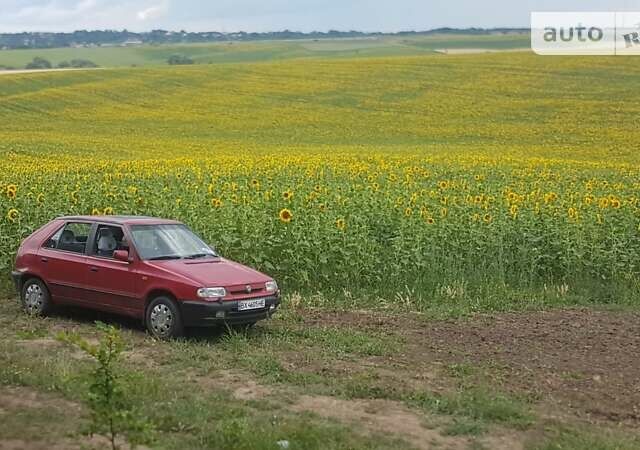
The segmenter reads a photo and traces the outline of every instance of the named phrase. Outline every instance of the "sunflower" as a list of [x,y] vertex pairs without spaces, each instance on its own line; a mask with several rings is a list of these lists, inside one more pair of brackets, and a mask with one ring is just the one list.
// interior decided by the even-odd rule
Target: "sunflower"
[[255,179],[252,179],[251,182],[251,186],[256,189],[258,189],[260,188],[260,184],[259,180]]
[[282,194],[284,199],[284,200],[288,201],[292,199],[294,194],[292,191],[288,190]]
[[11,222],[15,222],[19,217],[19,212],[17,209],[13,208],[9,210],[6,217]]
[[79,199],[79,196],[78,191],[74,191],[70,193],[70,197],[73,203],[78,203]]
[[318,207],[321,212],[325,212],[326,210],[326,205],[324,204],[320,204]]
[[413,213],[412,208],[408,207],[407,207],[404,212],[405,216],[407,217],[411,217]]
[[615,209],[619,209],[621,207],[621,203],[619,199],[615,198],[611,200],[611,207]]
[[438,183],[438,187],[443,190],[447,188],[449,185],[449,183],[448,182],[443,180]]
[[109,206],[104,208],[103,213],[105,215],[112,215],[114,211],[112,207]]
[[518,205],[514,204],[510,206],[510,213],[514,218],[517,216],[518,212]]
[[556,199],[557,201],[558,195],[554,192],[550,192],[546,194],[545,193],[544,199],[545,203],[553,203]]
[[280,211],[279,216],[280,220],[284,223],[288,223],[292,221],[293,216],[292,212],[289,209],[285,208]]
[[222,205],[222,200],[219,198],[212,198],[211,201],[211,206],[215,208],[220,208]]
[[101,215],[101,211],[97,208],[93,208],[91,212],[91,215],[94,216],[99,216]]
[[435,224],[435,220],[431,217],[429,217],[426,219],[426,223],[430,225],[431,225]]
[[575,208],[571,207],[569,208],[568,209],[568,214],[569,218],[573,219],[577,219],[578,215],[577,211]]
[[45,200],[45,197],[43,193],[41,193],[37,195],[36,200],[39,205],[43,204]]
[[491,215],[487,213],[483,217],[483,221],[488,224],[492,222],[492,220],[493,220]]
[[17,186],[13,184],[9,184],[6,188],[6,194],[9,199],[15,199],[17,194]]
[[336,226],[339,230],[344,231],[346,228],[346,223],[344,219],[340,218],[336,220]]
[[599,206],[601,209],[605,209],[608,208],[609,204],[610,203],[608,198],[604,197],[599,200]]

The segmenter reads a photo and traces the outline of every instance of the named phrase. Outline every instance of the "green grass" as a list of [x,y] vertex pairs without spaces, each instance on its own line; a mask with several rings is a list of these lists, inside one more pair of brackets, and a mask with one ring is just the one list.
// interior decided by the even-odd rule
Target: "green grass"
[[165,65],[171,55],[178,54],[191,57],[197,64],[208,64],[268,61],[294,58],[333,57],[338,58],[383,56],[418,55],[432,52],[439,49],[475,48],[497,50],[527,48],[529,44],[529,36],[482,36],[447,35],[443,36],[410,37],[406,38],[388,37],[365,39],[312,40],[290,41],[260,41],[170,45],[147,45],[127,47],[67,48],[15,50],[0,51],[0,65],[22,68],[36,56],[42,57],[56,65],[62,61],[74,59],[85,59],[90,60],[103,67]]
[[[321,448],[335,449],[350,448],[388,448],[394,441],[379,436],[369,438],[360,436],[344,426],[309,415],[292,415],[276,405],[260,401],[246,403],[232,399],[229,393],[221,390],[205,391],[184,380],[182,370],[192,369],[187,360],[180,358],[168,361],[159,367],[145,369],[122,363],[117,371],[124,382],[128,398],[153,425],[152,448],[214,448],[237,449],[274,449],[279,440],[288,440],[294,449]],[[9,362],[0,366],[0,386],[13,385],[25,386],[46,392],[55,393],[75,402],[83,403],[86,395],[92,363],[68,347],[54,344],[55,354],[34,347],[22,348],[4,336],[0,349],[3,360]],[[0,439],[22,437],[28,428],[58,423],[67,424],[64,411],[53,420],[47,411],[29,409],[19,412],[11,418],[12,427],[0,432]],[[238,334],[221,340],[223,352],[233,351]],[[64,425],[71,437],[80,435],[84,427]],[[91,325],[79,327],[84,335],[95,336]],[[55,433],[44,436],[52,440],[62,439],[63,435]],[[201,360],[209,359],[196,348],[188,357],[201,353]],[[178,349],[189,347],[186,343],[176,343]],[[265,366],[264,376],[272,370]],[[126,336],[131,337],[131,333],[125,332]],[[17,337],[23,332],[18,330]]]
[[451,429],[458,433],[462,430],[467,429],[476,431],[486,424],[501,424],[516,428],[525,429],[533,423],[534,417],[527,406],[520,400],[504,394],[492,392],[484,387],[477,386],[473,387],[464,387],[452,394],[417,393],[409,397],[409,403],[431,412],[464,418],[471,421],[459,425]]

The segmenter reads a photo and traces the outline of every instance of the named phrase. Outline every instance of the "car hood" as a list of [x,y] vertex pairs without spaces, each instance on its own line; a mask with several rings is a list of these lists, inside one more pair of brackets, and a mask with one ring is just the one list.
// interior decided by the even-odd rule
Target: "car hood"
[[271,278],[253,269],[238,263],[222,258],[210,258],[210,259],[153,261],[148,264],[188,279],[192,281],[199,286],[204,287],[225,287],[234,285],[256,283],[262,283],[271,280]]

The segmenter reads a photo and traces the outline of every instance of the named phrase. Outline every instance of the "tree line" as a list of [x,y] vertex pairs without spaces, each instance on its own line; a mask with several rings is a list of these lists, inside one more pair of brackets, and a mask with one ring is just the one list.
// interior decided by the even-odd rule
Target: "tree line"
[[0,34],[0,49],[54,48],[80,46],[108,46],[148,44],[195,43],[225,41],[273,40],[347,38],[387,36],[403,36],[441,34],[457,34],[482,35],[500,33],[528,33],[530,29],[514,28],[497,28],[493,29],[475,28],[463,29],[443,28],[426,31],[407,31],[395,33],[348,31],[331,30],[327,32],[320,32],[316,31],[307,33],[289,30],[259,33],[242,31],[229,33],[215,32],[198,32],[155,30],[148,32],[137,33],[126,30],[95,30],[91,31],[81,30],[65,33],[38,32],[4,33]]

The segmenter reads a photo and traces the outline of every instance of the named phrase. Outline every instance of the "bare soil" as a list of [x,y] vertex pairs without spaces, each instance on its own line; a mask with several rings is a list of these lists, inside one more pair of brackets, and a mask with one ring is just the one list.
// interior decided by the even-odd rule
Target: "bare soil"
[[640,314],[636,312],[570,309],[550,311],[477,316],[471,319],[444,321],[424,321],[405,316],[400,317],[360,312],[327,314],[316,311],[306,314],[305,324],[309,326],[320,325],[350,326],[400,335],[406,340],[405,351],[387,361],[379,361],[373,365],[392,367],[396,374],[402,367],[414,373],[411,379],[419,378],[421,367],[439,367],[465,363],[490,375],[491,381],[512,392],[528,395],[541,400],[547,405],[546,411],[551,415],[568,413],[588,422],[611,422],[633,426],[640,424]]

